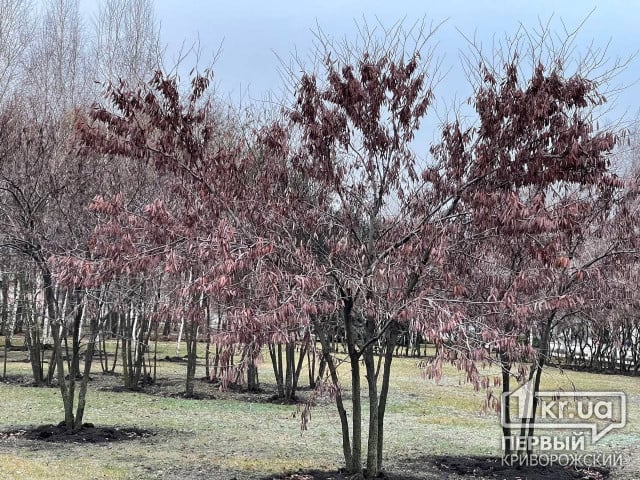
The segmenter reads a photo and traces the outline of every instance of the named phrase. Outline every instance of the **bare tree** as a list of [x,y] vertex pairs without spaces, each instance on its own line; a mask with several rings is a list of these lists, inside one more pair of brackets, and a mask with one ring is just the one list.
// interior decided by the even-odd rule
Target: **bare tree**
[[0,0],[0,105],[16,87],[16,83],[24,66],[23,61],[23,53],[30,44],[35,25],[35,19],[31,12],[33,8],[33,2],[20,0]]
[[97,81],[113,81],[124,80],[131,84],[137,83],[148,79],[153,72],[159,68],[161,61],[162,53],[159,24],[154,14],[153,0],[105,0],[93,20],[94,31],[90,53],[95,70],[92,74]]
[[34,38],[29,49],[25,54],[25,69],[21,94],[30,99],[30,110],[35,114],[50,118],[64,114],[79,104],[87,101],[89,80],[86,74],[87,61],[84,49],[84,29],[79,10],[79,0],[53,0],[46,5],[34,34]]

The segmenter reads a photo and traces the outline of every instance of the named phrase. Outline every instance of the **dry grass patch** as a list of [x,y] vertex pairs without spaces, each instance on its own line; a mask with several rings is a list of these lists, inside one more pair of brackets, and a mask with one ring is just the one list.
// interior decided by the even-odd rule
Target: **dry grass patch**
[[[270,362],[260,364],[260,379],[266,391],[258,395],[232,391],[222,392],[207,382],[196,382],[196,392],[216,398],[207,400],[189,400],[170,396],[183,390],[184,363],[158,361],[158,382],[143,392],[115,392],[112,388],[121,384],[119,376],[101,375],[97,358],[90,383],[85,421],[101,426],[135,427],[155,432],[154,436],[111,445],[74,444],[43,447],[41,442],[18,439],[0,441],[0,478],[54,479],[59,478],[171,479],[244,480],[308,469],[334,470],[342,466],[340,424],[333,403],[324,398],[313,408],[310,429],[302,433],[297,406],[270,403],[265,400],[273,393],[273,378]],[[386,423],[384,460],[389,469],[401,471],[410,459],[418,459],[430,455],[498,455],[500,447],[500,428],[496,414],[480,414],[485,392],[475,392],[454,367],[446,366],[440,385],[422,378],[417,359],[396,358],[394,362]],[[13,383],[0,383],[0,397],[4,405],[0,412],[0,431],[57,422],[62,419],[62,403],[57,389],[23,386]],[[602,440],[602,449],[634,449],[640,442],[639,380],[635,378],[597,375],[566,371],[564,375],[551,371],[545,378],[544,388],[551,388],[559,382],[572,382],[580,390],[623,389],[630,393],[629,424],[624,432],[616,432]],[[30,371],[25,352],[11,352],[9,367],[12,376],[28,375]],[[346,398],[350,398],[348,365],[342,365],[340,373]],[[175,355],[175,344],[160,344],[158,357]],[[435,470],[418,478],[441,478],[441,472]],[[205,376],[201,358],[196,377]],[[306,385],[304,373],[300,385]]]

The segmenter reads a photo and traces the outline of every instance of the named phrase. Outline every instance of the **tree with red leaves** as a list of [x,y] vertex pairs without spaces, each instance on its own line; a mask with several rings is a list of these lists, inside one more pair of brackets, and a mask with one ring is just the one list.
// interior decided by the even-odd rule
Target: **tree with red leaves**
[[[288,114],[291,123],[268,125],[258,130],[256,142],[248,145],[219,126],[203,98],[208,78],[196,77],[186,101],[180,96],[176,80],[157,74],[148,85],[133,91],[120,84],[107,92],[115,112],[99,106],[78,124],[77,132],[82,154],[104,153],[153,164],[159,175],[159,183],[172,199],[158,200],[136,212],[129,211],[121,196],[96,199],[91,208],[105,217],[94,238],[92,262],[68,260],[67,270],[81,272],[83,284],[98,284],[118,275],[131,275],[161,266],[165,273],[190,277],[180,294],[190,300],[189,318],[197,318],[203,296],[225,304],[225,330],[218,333],[215,340],[222,346],[244,345],[252,362],[265,342],[286,343],[299,340],[311,326],[321,342],[333,384],[343,429],[344,454],[349,471],[362,472],[360,360],[364,360],[369,392],[369,436],[366,475],[375,476],[381,467],[384,417],[394,347],[400,327],[411,318],[425,318],[423,300],[440,276],[448,219],[457,204],[453,198],[430,200],[430,193],[424,191],[425,180],[417,174],[411,143],[432,98],[428,62],[430,53],[422,48],[431,35],[420,26],[406,33],[399,25],[380,38],[366,35],[361,56],[333,58],[325,51],[326,83],[318,84],[314,74],[303,74],[298,85],[296,103]],[[336,362],[330,351],[327,335],[336,318],[345,335],[351,369],[353,408],[351,430],[340,391]],[[401,50],[413,36],[417,39],[413,50]]]
[[[179,283],[177,307],[197,327],[215,302],[225,310],[225,327],[216,333],[222,364],[228,366],[236,345],[243,346],[244,367],[255,363],[264,345],[309,342],[311,332],[320,341],[342,427],[343,452],[348,472],[373,478],[381,471],[385,411],[394,350],[401,332],[410,327],[432,342],[458,351],[455,361],[479,384],[475,361],[485,359],[484,343],[499,351],[507,380],[513,363],[527,356],[536,358],[532,374],[538,387],[554,320],[582,301],[573,290],[585,267],[575,268],[591,220],[606,216],[617,181],[609,172],[607,156],[616,142],[612,132],[596,132],[586,111],[604,101],[595,83],[580,73],[567,76],[560,62],[538,63],[523,77],[515,54],[497,71],[482,63],[474,103],[479,125],[466,130],[458,122],[445,126],[441,143],[433,147],[434,164],[419,174],[413,142],[433,98],[432,87],[438,73],[426,46],[434,30],[419,24],[408,30],[399,25],[377,32],[364,28],[359,44],[336,45],[319,32],[321,68],[294,77],[295,99],[284,120],[254,127],[254,135],[237,135],[206,100],[208,76],[196,76],[186,99],[179,91],[177,80],[157,73],[150,82],[134,91],[123,84],[108,89],[112,109],[98,106],[76,125],[81,154],[112,154],[154,166],[158,176],[159,198],[133,211],[121,196],[96,199],[91,207],[104,218],[92,241],[93,260],[66,260],[67,272],[79,272],[78,280],[86,286],[158,269]],[[349,416],[339,380],[339,358],[331,348],[331,337],[337,333],[344,337],[351,382],[351,411]],[[366,459],[363,463],[363,372],[366,380],[368,423]],[[538,351],[520,341],[530,332],[542,340]],[[225,382],[236,374],[228,367]],[[468,340],[483,341],[481,350]]]
[[[368,402],[368,437],[365,470],[367,477],[375,477],[381,470],[385,411],[394,350],[401,330],[412,320],[424,332],[434,333],[433,325],[450,321],[448,310],[428,307],[428,302],[436,296],[441,280],[448,225],[457,203],[456,192],[446,198],[436,198],[426,188],[426,181],[418,173],[412,143],[433,98],[431,87],[438,73],[431,61],[431,51],[424,47],[434,32],[420,23],[407,31],[399,25],[379,33],[364,29],[360,44],[338,47],[320,33],[322,72],[304,72],[296,84],[296,102],[289,113],[292,134],[298,143],[290,154],[292,169],[318,187],[315,207],[322,216],[313,223],[307,220],[299,255],[301,269],[316,278],[316,297],[334,308],[331,315],[312,314],[313,328],[322,345],[342,426],[343,450],[348,472],[362,473],[362,410],[361,361],[364,365]],[[330,347],[329,336],[337,327],[345,339],[350,369],[352,407],[350,421],[343,401],[336,360]]]
[[[539,391],[542,372],[549,359],[551,335],[556,325],[592,302],[591,309],[599,304],[591,294],[591,284],[602,260],[624,253],[614,242],[598,241],[599,231],[615,204],[615,192],[623,185],[610,166],[617,135],[613,129],[597,130],[591,112],[605,103],[601,84],[586,75],[603,65],[582,63],[574,74],[567,71],[567,52],[560,48],[545,43],[545,31],[541,37],[523,35],[509,42],[509,53],[499,51],[494,65],[479,54],[475,94],[470,102],[475,108],[478,122],[466,130],[456,122],[445,127],[442,143],[432,150],[453,170],[447,178],[455,178],[462,172],[486,178],[482,185],[466,191],[460,200],[469,216],[469,229],[464,233],[467,247],[454,261],[459,275],[467,280],[463,296],[469,304],[467,319],[475,319],[471,330],[464,324],[458,331],[457,347],[466,346],[468,354],[456,358],[477,385],[479,378],[475,365],[477,360],[491,360],[490,352],[498,352],[503,392],[509,392],[513,364],[534,359],[528,378],[533,382],[534,394]],[[523,426],[522,435],[533,436],[534,420]],[[599,78],[601,82],[615,72],[615,66]],[[515,375],[522,382],[526,377],[521,368]],[[437,188],[448,191],[452,184],[448,181]],[[510,420],[509,405],[502,405],[506,418]],[[511,437],[510,429],[504,428],[504,437]],[[533,412],[539,401],[533,396]],[[537,339],[537,346],[528,341],[532,337]],[[523,52],[533,52],[530,59]]]

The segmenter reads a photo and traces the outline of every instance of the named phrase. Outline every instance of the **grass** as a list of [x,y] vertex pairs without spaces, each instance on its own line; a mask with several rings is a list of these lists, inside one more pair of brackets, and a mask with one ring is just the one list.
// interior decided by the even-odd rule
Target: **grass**
[[[183,390],[184,363],[159,362],[156,394],[111,391],[111,387],[119,384],[119,377],[92,373],[85,421],[99,425],[136,427],[157,432],[148,438],[114,444],[53,444],[13,438],[0,440],[0,479],[102,478],[119,479],[195,478],[246,479],[304,469],[336,469],[342,466],[340,424],[332,401],[324,399],[313,409],[310,430],[301,432],[298,407],[265,402],[266,394],[253,399],[249,394],[216,391],[210,384],[198,382],[196,391],[215,395],[214,400],[188,400],[159,394]],[[495,414],[482,414],[481,407],[485,394],[460,381],[464,377],[452,367],[446,366],[441,384],[423,379],[415,359],[397,358],[394,364],[386,423],[385,463],[392,467],[402,465],[403,459],[438,454],[495,455],[500,454],[500,427]],[[640,439],[640,382],[637,378],[553,371],[544,376],[544,389],[569,389],[572,385],[581,390],[624,390],[628,395],[628,426],[622,431],[613,431],[598,444],[598,449],[638,450]],[[0,383],[0,431],[57,422],[63,418],[59,391],[54,388],[36,388],[10,383]],[[9,375],[30,375],[25,352],[10,352]],[[268,389],[275,382],[268,362],[260,367],[260,381]],[[175,344],[160,344],[159,358],[175,355]],[[346,366],[341,373],[347,387],[348,372]],[[199,365],[196,376],[204,376],[204,367]]]
[[122,479],[126,478],[126,470],[122,467],[98,466],[86,463],[74,463],[67,460],[44,460],[40,457],[34,455],[16,454],[0,454],[0,478],[13,479],[39,478],[55,480],[66,480],[70,478],[115,479]]

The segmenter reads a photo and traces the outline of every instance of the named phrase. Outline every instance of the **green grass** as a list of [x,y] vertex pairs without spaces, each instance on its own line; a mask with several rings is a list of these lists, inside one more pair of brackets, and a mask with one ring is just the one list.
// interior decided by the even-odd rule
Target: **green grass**
[[[0,478],[58,479],[69,478],[149,479],[158,478],[258,478],[265,475],[312,468],[335,469],[342,465],[340,425],[333,403],[325,398],[313,410],[309,431],[301,432],[299,413],[296,406],[267,403],[265,394],[252,400],[250,395],[219,391],[207,383],[198,382],[196,391],[215,395],[214,400],[188,400],[155,394],[110,391],[107,387],[119,384],[119,377],[104,376],[96,372],[90,386],[85,421],[99,425],[137,427],[157,432],[149,438],[111,444],[45,444],[17,438],[0,440]],[[441,384],[423,379],[415,359],[397,358],[394,363],[386,423],[385,463],[400,466],[403,458],[434,454],[498,455],[500,451],[500,427],[495,413],[483,414],[480,409],[487,392],[474,390],[453,367],[446,366]],[[629,395],[627,428],[603,438],[602,448],[632,448],[640,442],[640,382],[637,378],[551,371],[544,378],[544,389],[575,387],[580,390],[625,390]],[[63,418],[59,390],[0,383],[0,429],[5,430],[58,422]],[[161,361],[158,365],[159,393],[179,392],[183,389],[184,364]],[[26,358],[26,352],[11,352],[9,374],[30,375],[29,364],[16,361]],[[259,371],[261,383],[268,387],[273,384],[273,375],[266,355]],[[159,358],[175,355],[175,344],[162,343]],[[346,365],[341,373],[348,399],[348,372]],[[204,367],[199,365],[196,377],[204,376]]]
[[54,480],[67,480],[71,478],[112,479],[126,479],[126,469],[122,467],[111,466],[107,465],[97,466],[85,461],[76,463],[66,460],[56,460],[44,459],[40,456],[22,452],[18,454],[0,454],[0,479],[17,479],[38,478]]

